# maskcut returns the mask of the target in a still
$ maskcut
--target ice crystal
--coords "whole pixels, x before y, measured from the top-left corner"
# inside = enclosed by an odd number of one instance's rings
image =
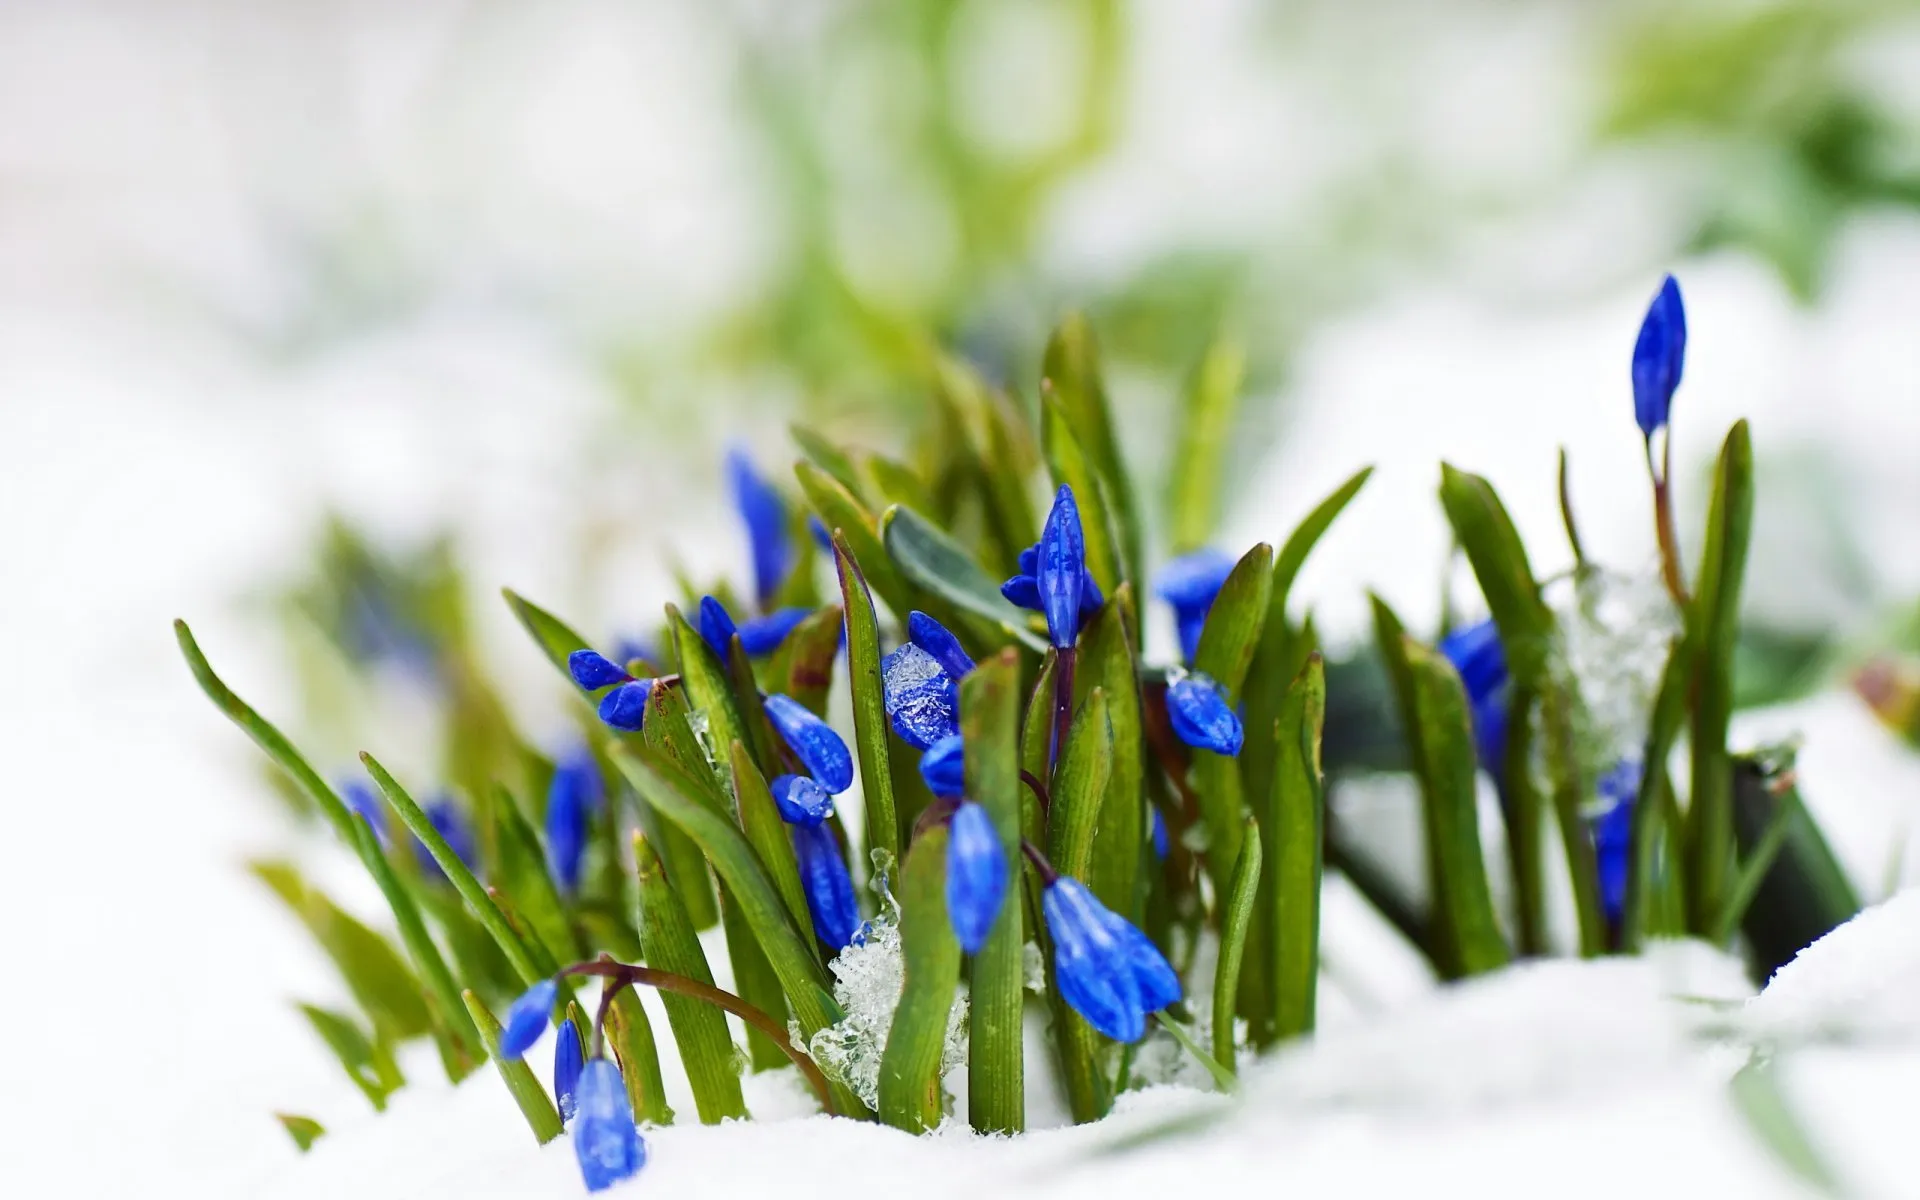
[[[845,1013],[844,1019],[816,1033],[808,1042],[808,1049],[827,1075],[846,1085],[870,1108],[877,1107],[881,1059],[904,983],[904,960],[896,910],[884,910],[867,924],[864,935],[840,953],[832,963],[834,997]],[[942,1076],[964,1063],[966,1056],[966,996],[957,995],[950,1012],[942,1059]]]
[[[1630,575],[1593,568],[1571,584],[1549,589],[1548,597],[1557,617],[1558,635],[1553,648],[1555,669],[1575,684],[1580,703],[1579,750],[1584,776],[1595,781],[1624,759],[1637,759],[1672,639],[1680,631],[1679,618],[1657,575]]]

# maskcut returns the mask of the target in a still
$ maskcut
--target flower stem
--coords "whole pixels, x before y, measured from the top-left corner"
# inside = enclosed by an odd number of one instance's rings
[[[1664,582],[1676,605],[1684,610],[1688,605],[1689,599],[1681,564],[1670,489],[1671,431],[1663,441],[1661,464],[1655,467],[1651,438],[1646,443],[1648,467],[1653,484],[1657,534]]]
[[[1064,748],[1071,724],[1076,654],[1076,647],[1066,646],[1058,649],[1056,658],[1055,681],[1055,709],[1053,757],[1056,761]]]

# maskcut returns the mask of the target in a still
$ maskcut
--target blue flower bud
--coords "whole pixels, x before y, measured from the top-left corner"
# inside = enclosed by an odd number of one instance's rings
[[[598,709],[600,719],[610,727],[629,732],[638,731],[642,728],[647,705],[655,680],[643,679],[624,683],[613,689],[604,696]]]
[[[934,658],[949,677],[956,683],[967,675],[975,666],[974,660],[968,655],[955,636],[935,619],[917,610],[909,613],[908,630],[910,642]]]
[[[835,552],[831,533],[818,515],[809,514],[807,521],[808,530],[813,540],[823,553],[829,556],[833,556]]]
[[[1505,753],[1509,676],[1502,645],[1494,621],[1487,620],[1455,631],[1442,639],[1439,649],[1459,674],[1469,702],[1478,759],[1483,769],[1497,780],[1501,777]]]
[[[579,687],[591,691],[623,682],[631,678],[624,669],[592,650],[583,648],[572,652],[568,660],[569,673]]]
[[[618,1067],[606,1057],[596,1057],[583,1066],[576,1091],[576,1114],[572,1137],[583,1180],[589,1191],[601,1191],[635,1176],[647,1162],[646,1145],[640,1136]]]
[[[1151,810],[1151,837],[1153,850],[1157,860],[1165,861],[1170,853],[1170,842],[1169,833],[1164,818],[1159,809],[1155,808]]]
[[[1156,581],[1156,593],[1174,609],[1183,660],[1190,663],[1194,659],[1206,616],[1215,598],[1236,565],[1234,558],[1217,549],[1205,548],[1177,558],[1167,564]]]
[[[547,855],[550,872],[562,892],[570,895],[577,890],[589,832],[589,817],[601,801],[602,783],[598,767],[590,752],[583,744],[558,760],[549,788],[545,819]]]
[[[584,1064],[582,1044],[575,1024],[568,1019],[560,1022],[555,1044],[553,1068],[553,1083],[556,1101],[563,1122],[572,1120],[577,1112],[577,1091]]]
[[[770,789],[780,815],[785,822],[792,825],[818,825],[832,815],[834,808],[833,797],[815,780],[806,776],[788,774],[777,777],[772,783]]]
[[[1052,645],[1061,648],[1071,646],[1077,636],[1086,575],[1084,535],[1076,502],[1069,486],[1061,485],[1044,526],[1039,544],[1036,578]]]
[[[1173,731],[1187,745],[1230,757],[1239,755],[1244,735],[1242,721],[1211,679],[1201,674],[1188,674],[1170,683],[1166,695],[1167,711]]]
[[[797,625],[810,616],[813,610],[802,607],[781,608],[766,616],[749,621],[738,628],[744,651],[751,657],[760,657],[771,653],[777,649]]]
[[[1668,423],[1672,397],[1681,380],[1684,362],[1687,332],[1684,308],[1680,291],[1673,276],[1667,275],[1647,311],[1634,346],[1631,371],[1636,421],[1645,436],[1651,438],[1656,431]]]
[[[389,842],[381,805],[372,788],[356,779],[347,779],[340,784],[339,791],[349,810],[367,823],[374,833],[378,844],[384,848]]]
[[[1040,579],[1041,543],[1036,543],[1019,554],[1019,573],[1004,582],[1000,590],[1004,598],[1017,607],[1043,613],[1048,613],[1048,603],[1044,596]],[[1084,554],[1082,554],[1078,618],[1073,624],[1074,634],[1105,603],[1098,585],[1084,566]],[[1049,514],[1049,528],[1053,527],[1054,513]],[[1075,531],[1080,531],[1075,508]],[[1062,491],[1066,493],[1071,504],[1071,492],[1063,487]]]
[[[743,450],[735,448],[727,455],[727,469],[735,503],[748,532],[755,580],[755,593],[763,607],[778,590],[790,569],[793,555],[789,537],[786,503],[779,493],[761,476]]]
[[[847,746],[837,733],[816,715],[789,697],[780,694],[766,696],[765,710],[776,730],[813,777],[829,792],[836,795],[847,790],[853,782],[852,761]]]
[[[958,732],[958,692],[954,681],[930,652],[908,643],[882,658],[883,697],[890,723],[901,738],[914,748],[924,750],[942,739]]]
[[[499,1042],[499,1051],[503,1058],[520,1058],[533,1046],[547,1026],[557,995],[557,983],[552,979],[542,979],[531,986],[512,1004],[505,1018]]]
[[[930,790],[937,796],[945,798],[960,797],[964,792],[964,748],[961,736],[956,733],[942,739],[927,749],[920,759],[920,771]]]
[[[1063,998],[1102,1035],[1129,1044],[1145,1036],[1145,1016],[1180,1000],[1182,992],[1179,980],[1161,952],[1138,929],[1103,906],[1078,880],[1062,876],[1048,886],[1043,897],[1043,914],[1054,941],[1056,978]]]
[[[968,955],[977,954],[984,944],[1004,901],[1008,882],[1008,859],[989,814],[981,804],[966,801],[956,809],[951,822],[947,856],[946,896],[950,922],[962,948]]]
[[[708,595],[701,599],[699,607],[699,623],[701,636],[723,664],[728,661],[730,644],[737,631],[736,625],[724,606],[715,597]]]
[[[428,802],[424,807],[425,814],[434,828],[448,844],[460,861],[471,870],[477,870],[478,859],[477,844],[472,830],[462,814],[449,797],[442,795]],[[415,838],[414,845],[416,857],[425,873],[436,878],[446,878],[443,871],[423,842]]]
[[[1623,915],[1632,849],[1632,816],[1642,779],[1642,764],[1636,759],[1622,759],[1598,783],[1599,798],[1606,807],[1590,823],[1595,852],[1602,907],[1610,924],[1617,925]]]
[[[792,826],[791,830],[799,874],[816,933],[822,942],[836,950],[843,949],[852,942],[861,925],[861,921],[850,877],[831,827],[825,824]]]

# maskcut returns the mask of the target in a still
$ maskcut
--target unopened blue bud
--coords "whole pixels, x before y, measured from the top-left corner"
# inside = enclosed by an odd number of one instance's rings
[[[499,1044],[500,1054],[505,1058],[520,1058],[536,1043],[547,1026],[557,997],[557,983],[552,979],[542,979],[531,986],[512,1004],[503,1023]]]
[[[1156,593],[1174,609],[1183,660],[1190,663],[1195,657],[1206,616],[1215,598],[1236,565],[1234,558],[1217,549],[1205,548],[1177,558],[1167,564],[1156,580]]]
[[[725,607],[715,597],[708,595],[701,599],[699,607],[699,624],[702,637],[723,664],[728,660],[731,642],[737,631],[736,625]]]
[[[935,619],[917,610],[909,613],[908,628],[910,642],[933,657],[950,678],[956,682],[964,678],[975,666],[974,660],[968,655],[955,636]]]
[[[961,796],[964,792],[964,748],[961,736],[956,733],[940,740],[926,750],[920,761],[920,771],[930,790],[937,796],[948,798]]]
[[[883,697],[890,723],[901,738],[914,748],[924,750],[942,739],[958,732],[958,691],[954,681],[933,655],[916,645],[907,644],[886,655],[882,662]]]
[[[645,1165],[648,1153],[639,1133],[618,1067],[606,1057],[596,1057],[583,1066],[577,1088],[573,1142],[584,1182],[589,1191],[598,1192],[635,1176]]]
[[[947,856],[946,896],[950,921],[958,942],[968,955],[977,954],[985,942],[1004,901],[1008,882],[1007,856],[988,812],[979,803],[965,802],[956,809],[951,822]]]
[[[1062,486],[1061,494],[1067,502],[1064,510],[1058,499],[1050,513],[1042,541],[1022,551],[1019,556],[1019,573],[1002,583],[1001,594],[1014,606],[1048,615],[1050,635],[1059,636],[1057,630],[1063,629],[1070,642],[1080,628],[1105,603],[1099,587],[1085,567],[1082,531],[1069,488]],[[1047,530],[1054,531],[1054,548],[1071,554],[1074,544],[1079,544],[1079,577],[1077,585],[1061,571],[1048,577],[1053,579],[1052,590],[1042,580],[1042,566],[1047,561],[1041,550],[1047,543]],[[1055,626],[1055,616],[1064,617],[1076,586],[1078,590],[1077,616],[1063,626]]]
[[[568,660],[569,673],[578,686],[591,691],[623,682],[631,678],[624,669],[592,650],[583,648],[572,652]]]
[[[789,535],[786,503],[777,490],[761,476],[743,450],[736,448],[728,453],[727,468],[734,499],[748,533],[753,564],[756,595],[764,607],[778,590],[791,567],[793,551]]]
[[[584,1065],[583,1049],[577,1028],[571,1020],[562,1020],[556,1037],[553,1069],[553,1082],[556,1101],[563,1122],[572,1120],[577,1112],[577,1095],[580,1078]]]
[[[1187,745],[1230,757],[1239,755],[1245,733],[1241,720],[1212,680],[1201,674],[1189,674],[1170,683],[1167,689],[1166,700],[1169,719],[1174,732]]]
[[[750,657],[761,657],[778,649],[795,627],[811,615],[812,610],[802,607],[787,607],[745,623],[737,628],[743,648]]]
[[[1052,644],[1061,648],[1072,646],[1077,635],[1086,574],[1084,535],[1077,506],[1070,486],[1061,485],[1046,521],[1040,541],[1036,577]]]
[[[823,823],[819,825],[794,825],[791,829],[799,874],[817,936],[829,947],[839,950],[851,944],[861,924],[850,876],[831,827]]]
[[[601,801],[602,783],[597,764],[586,746],[579,746],[558,761],[549,787],[545,821],[548,861],[551,874],[564,894],[577,892],[589,831],[589,818]]]
[[[1636,422],[1645,436],[1650,437],[1669,420],[1671,400],[1682,378],[1687,335],[1684,307],[1676,280],[1668,274],[1647,310],[1634,347],[1631,373],[1634,396]]]
[[[770,790],[782,819],[791,825],[818,825],[833,814],[834,807],[833,797],[815,780],[807,776],[787,774],[778,777],[771,783]]]
[[[1509,678],[1504,652],[1495,623],[1490,619],[1459,629],[1443,638],[1439,648],[1460,676],[1470,707],[1477,754],[1481,767],[1497,780],[1501,777],[1505,755]]]
[[[1180,1000],[1182,993],[1179,979],[1156,946],[1135,927],[1103,906],[1078,880],[1062,876],[1048,886],[1043,897],[1043,913],[1054,942],[1056,978],[1063,998],[1100,1033],[1119,1042],[1132,1043],[1144,1036],[1146,1016]]]
[[[829,792],[836,795],[847,790],[853,782],[853,765],[847,746],[837,733],[816,715],[789,697],[780,694],[766,696],[765,710],[776,730],[813,777]]]
[[[627,682],[613,689],[604,696],[599,707],[599,717],[604,723],[613,728],[629,732],[639,731],[642,727],[648,702],[655,680],[644,679]]]

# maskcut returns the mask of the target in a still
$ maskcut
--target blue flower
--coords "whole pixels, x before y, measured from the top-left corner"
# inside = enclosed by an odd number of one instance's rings
[[[723,665],[728,661],[730,643],[738,631],[735,623],[722,603],[710,594],[702,598],[699,605],[699,623],[701,635]]]
[[[1174,609],[1183,661],[1191,663],[1195,657],[1206,616],[1215,598],[1236,565],[1234,558],[1217,549],[1205,548],[1177,558],[1167,564],[1156,581],[1155,592]]]
[[[727,456],[727,469],[734,500],[748,532],[753,564],[756,594],[763,608],[778,590],[792,565],[793,551],[789,537],[787,509],[784,499],[758,472],[743,450],[736,447]]]
[[[817,716],[783,693],[766,696],[765,710],[776,730],[813,777],[829,792],[836,795],[847,790],[853,782],[852,760],[846,745],[837,733]]]
[[[944,672],[956,683],[973,670],[975,663],[952,633],[936,620],[922,612],[916,610],[909,613],[907,625],[910,642],[936,660]]]
[[[1159,809],[1155,808],[1151,810],[1151,837],[1153,850],[1157,860],[1164,861],[1170,853],[1170,842],[1169,833],[1164,818]]]
[[[923,778],[934,795],[945,798],[959,797],[964,793],[964,749],[961,735],[955,733],[937,742],[922,755],[919,766]]]
[[[923,751],[942,739],[958,732],[958,690],[955,681],[932,654],[910,642],[887,654],[882,661],[883,696],[890,723],[902,741]]]
[[[852,943],[861,923],[851,879],[831,827],[820,825],[793,825],[792,836],[800,877],[817,936],[836,951]]]
[[[639,1133],[618,1067],[606,1057],[595,1057],[581,1070],[576,1095],[576,1115],[572,1138],[584,1182],[589,1191],[600,1191],[633,1177],[646,1164],[647,1150]]]
[[[1181,983],[1159,949],[1133,925],[1104,907],[1079,880],[1062,876],[1049,883],[1043,897],[1043,914],[1055,945],[1055,974],[1063,999],[1101,1034],[1119,1042],[1134,1043],[1144,1037],[1146,1016],[1181,999]]]
[[[1203,674],[1187,674],[1169,683],[1166,694],[1167,711],[1173,731],[1187,745],[1226,756],[1237,756],[1243,744],[1244,732],[1241,720],[1212,680]]]
[[[450,797],[443,795],[428,802],[424,807],[425,813],[434,828],[448,844],[460,861],[471,870],[477,869],[478,855],[473,831]],[[425,845],[416,839],[414,845],[416,856],[424,872],[434,877],[445,878],[444,872]]]
[[[1599,798],[1608,806],[1590,821],[1595,852],[1602,907],[1610,924],[1617,925],[1623,914],[1631,855],[1632,812],[1642,781],[1642,764],[1636,759],[1622,759],[1598,783]]]
[[[817,825],[833,814],[834,806],[833,797],[815,780],[806,776],[787,774],[778,777],[772,782],[770,790],[782,819],[792,825]]]
[[[1494,621],[1487,620],[1454,632],[1443,638],[1439,648],[1460,676],[1469,702],[1478,758],[1482,768],[1497,779],[1501,776],[1506,742],[1509,676],[1503,649]]]
[[[1685,314],[1680,290],[1673,276],[1667,275],[1647,311],[1634,346],[1631,371],[1636,422],[1646,437],[1651,438],[1656,431],[1668,423],[1671,401],[1682,375],[1687,335]]]
[[[627,636],[616,641],[616,655],[619,662],[624,663],[638,659],[653,663],[659,662],[654,645],[647,639],[636,636]]]
[[[591,649],[582,648],[571,653],[568,660],[568,672],[578,686],[590,692],[633,679],[623,668]]]
[[[614,688],[603,697],[598,710],[599,718],[610,727],[627,732],[639,731],[642,727],[648,702],[656,681],[652,679],[629,680]]]
[[[965,801],[953,812],[947,856],[946,897],[950,921],[962,949],[969,955],[977,954],[984,944],[1002,906],[1008,883],[1008,860],[992,820],[983,805]]]
[[[1084,536],[1077,507],[1070,488],[1062,485],[1051,508],[1040,541],[1019,556],[1019,573],[1002,584],[1002,596],[1017,606],[1046,614],[1051,641],[1058,647],[1071,646],[1081,625],[1105,603],[1099,588],[1086,568]]]
[[[341,782],[339,791],[349,810],[367,823],[375,835],[378,844],[384,848],[389,842],[381,805],[372,788],[356,779],[349,779]]]
[[[570,895],[577,890],[589,831],[589,817],[602,800],[602,781],[597,764],[588,748],[580,744],[556,763],[549,789],[545,819],[547,854],[550,871],[562,891]]]
[[[738,631],[745,651],[750,657],[761,657],[778,649],[795,627],[811,615],[813,610],[802,607],[787,607],[775,611],[763,617],[753,619],[740,626]]]
[[[547,1025],[557,997],[557,985],[554,979],[542,979],[527,989],[509,1008],[499,1039],[499,1052],[503,1058],[521,1058],[537,1041]]]
[[[560,1023],[555,1044],[553,1068],[553,1084],[557,1104],[563,1122],[573,1119],[577,1111],[577,1091],[584,1063],[583,1050],[577,1028],[571,1020],[564,1020]]]
[[[809,514],[807,521],[807,526],[812,539],[822,552],[831,557],[835,552],[831,533],[818,515]]]

